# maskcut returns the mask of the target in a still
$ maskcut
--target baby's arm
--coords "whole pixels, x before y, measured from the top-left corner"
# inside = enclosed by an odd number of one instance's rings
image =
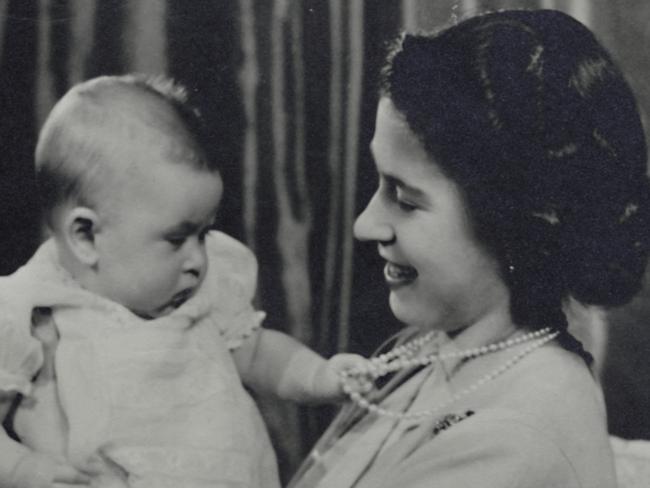
[[[343,398],[340,375],[346,369],[362,369],[368,360],[356,354],[338,354],[327,360],[288,335],[274,330],[262,328],[233,352],[234,358],[244,382],[254,389],[271,392],[284,399],[300,402],[316,402],[337,401]]]
[[[221,302],[214,309],[232,312],[232,317],[217,317],[222,333],[230,347],[240,375],[247,385],[257,390],[263,390],[274,393],[285,399],[316,402],[337,400],[343,398],[339,375],[341,370],[351,368],[358,369],[356,363],[364,360],[359,356],[343,354],[326,360],[291,337],[278,331],[258,327],[263,314],[254,310],[251,304],[257,286],[257,261],[252,252],[241,243],[219,232],[210,232],[206,238],[206,247],[210,263],[210,271],[203,286],[215,286],[215,302]],[[237,315],[248,323],[242,324],[240,320],[232,320]],[[236,340],[230,342],[229,337]]]

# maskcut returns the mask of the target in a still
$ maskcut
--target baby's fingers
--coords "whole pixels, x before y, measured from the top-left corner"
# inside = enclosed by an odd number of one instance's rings
[[[349,393],[355,391],[363,394],[367,393],[373,389],[374,385],[369,376],[372,366],[371,362],[362,356],[355,354],[337,354],[332,359],[332,366],[340,376],[341,380],[341,386],[344,392]]]
[[[357,354],[345,353],[341,353],[334,356],[330,359],[333,368],[339,373],[346,372],[362,373],[367,373],[370,367],[370,361],[362,356]]]

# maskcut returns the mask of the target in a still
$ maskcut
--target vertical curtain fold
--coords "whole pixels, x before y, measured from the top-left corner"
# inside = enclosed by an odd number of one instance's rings
[[[324,226],[319,227],[325,234],[324,272],[319,323],[318,348],[323,351],[329,350],[331,341],[329,322],[332,320],[333,294],[337,272],[337,256],[339,241],[339,217],[342,203],[340,197],[342,189],[340,185],[341,177],[340,159],[342,152],[343,112],[344,94],[342,89],[344,82],[343,36],[344,30],[342,26],[346,19],[343,10],[346,3],[345,0],[329,0],[329,42],[330,46],[329,69],[329,118],[327,166],[328,170],[329,188],[327,196],[329,207]]]
[[[38,0],[38,38],[36,82],[37,86],[36,91],[36,120],[37,128],[41,126],[54,103],[55,99],[53,75],[50,69],[51,65],[50,61],[51,57],[53,17],[51,12],[52,4],[51,0]]]
[[[2,55],[4,51],[3,49],[4,47],[5,30],[7,23],[7,13],[9,2],[5,0],[5,1],[0,2],[0,63],[2,60]]]
[[[413,31],[416,27],[418,22],[417,19],[417,4],[418,0],[403,0],[401,3],[401,8],[402,26],[405,30],[409,31]]]
[[[349,50],[347,68],[348,73],[346,113],[345,122],[345,149],[343,163],[342,205],[343,209],[339,225],[342,233],[340,270],[341,282],[338,295],[338,337],[336,350],[343,351],[349,350],[350,335],[349,331],[352,288],[353,250],[354,252],[352,230],[356,212],[356,201],[357,173],[359,154],[359,145],[363,75],[364,34],[363,23],[363,0],[350,0],[348,7],[348,28]]]
[[[239,73],[239,84],[243,104],[245,120],[245,128],[242,159],[243,174],[242,189],[242,215],[244,234],[244,238],[255,253],[257,245],[256,230],[257,217],[256,192],[258,184],[258,142],[257,107],[258,89],[260,70],[258,64],[258,57],[255,33],[255,12],[253,0],[239,0],[240,20],[240,42],[243,57]]]
[[[128,2],[125,18],[124,44],[128,59],[128,70],[143,73],[159,73],[163,74],[167,72],[166,43],[166,2],[158,0],[141,0]]]
[[[291,51],[287,52],[285,41],[292,34],[286,31],[291,28],[289,3],[285,0],[274,0],[272,17],[271,34],[272,61],[270,77],[271,81],[271,101],[273,152],[273,181],[277,206],[277,224],[276,244],[281,257],[280,270],[287,308],[288,332],[305,342],[310,342],[311,322],[310,310],[311,302],[310,283],[308,273],[308,247],[310,227],[308,200],[303,201],[304,213],[291,200],[291,194],[305,195],[306,188],[295,188],[304,182],[295,178],[295,163],[290,160],[295,154],[296,136],[288,133],[289,116],[288,111],[292,105],[287,93],[287,63],[291,65]]]
[[[84,79],[106,74],[123,73],[127,68],[124,57],[124,30],[126,26],[126,20],[127,10],[130,2],[126,2],[118,0],[96,0],[94,17],[90,20],[93,24],[93,37],[85,40],[92,46],[91,51],[85,60],[86,64],[84,72]]]
[[[68,49],[69,57],[66,64],[68,71],[68,79],[70,85],[78,83],[86,79],[86,67],[92,48],[92,43],[91,41],[94,37],[94,29],[95,25],[93,20],[96,14],[96,0],[69,0],[69,9],[70,15],[69,20],[70,38],[68,44]]]
[[[468,13],[470,14],[479,10],[481,0],[463,0],[462,3],[462,9],[463,13]]]

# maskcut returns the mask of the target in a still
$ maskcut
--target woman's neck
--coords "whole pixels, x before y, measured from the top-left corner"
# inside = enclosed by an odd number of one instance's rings
[[[445,331],[448,337],[461,345],[468,348],[501,341],[509,337],[522,328],[517,326],[513,321],[509,309],[509,304],[504,304],[501,306],[495,307],[468,325]]]

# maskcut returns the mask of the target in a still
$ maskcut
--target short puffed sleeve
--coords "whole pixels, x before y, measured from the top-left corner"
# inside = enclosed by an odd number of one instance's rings
[[[0,281],[0,391],[8,393],[16,392],[28,395],[31,390],[31,380],[41,367],[43,360],[42,343],[31,334],[31,319],[32,309],[29,303],[22,299],[18,289],[12,285],[11,277],[2,277]]]
[[[208,269],[203,286],[211,301],[211,310],[210,317],[218,328],[229,349],[235,349],[241,345],[243,341],[254,334],[259,328],[265,317],[265,313],[254,308],[252,302],[256,292],[257,282],[257,261],[254,255],[244,244],[225,234],[217,231],[212,231],[206,237],[206,248],[208,259]]]

